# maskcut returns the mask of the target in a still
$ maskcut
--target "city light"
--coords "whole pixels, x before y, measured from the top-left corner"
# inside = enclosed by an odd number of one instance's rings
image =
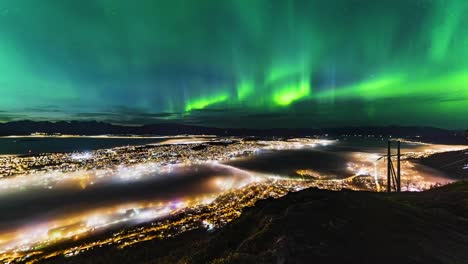
[[[114,184],[129,184],[146,179],[157,179],[171,176],[173,172],[183,171],[194,165],[201,164],[232,173],[233,177],[213,176],[208,182],[210,193],[181,197],[169,200],[146,200],[138,202],[113,204],[70,214],[57,215],[52,218],[29,224],[0,234],[0,261],[7,263],[33,262],[60,255],[71,257],[96,247],[111,246],[122,248],[153,239],[164,239],[191,230],[201,228],[211,231],[223,226],[241,215],[243,208],[253,206],[257,200],[282,197],[288,193],[313,187],[330,190],[350,189],[355,190],[380,191],[385,182],[386,163],[378,160],[382,153],[350,152],[345,169],[350,176],[343,178],[309,168],[300,168],[295,170],[293,175],[261,173],[238,168],[224,162],[253,157],[265,150],[274,151],[305,149],[312,150],[318,146],[325,147],[340,143],[339,141],[298,138],[283,140],[245,141],[241,138],[218,139],[210,138],[210,140],[166,143],[154,145],[121,147],[80,153],[56,153],[27,156],[0,156],[0,170],[4,176],[1,180],[0,193],[17,192],[26,192],[31,189],[63,190],[69,188],[85,189],[91,186]],[[419,191],[428,189],[438,181],[426,172],[420,171],[412,160],[440,152],[459,150],[466,146],[452,146],[420,144],[405,152],[402,162],[402,190]],[[80,240],[101,230],[105,230],[118,225],[124,225],[129,227],[115,232],[109,237],[101,237],[96,240],[84,242]],[[42,250],[53,245],[59,245],[65,241],[72,241],[72,247],[55,247],[51,252]]]

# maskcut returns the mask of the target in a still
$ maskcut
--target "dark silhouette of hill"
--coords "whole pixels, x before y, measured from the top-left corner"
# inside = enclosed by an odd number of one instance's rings
[[[386,137],[390,136],[395,137],[402,137],[419,140],[423,140],[427,142],[461,144],[467,142],[462,131],[454,131],[437,128],[427,127],[407,127],[397,126],[375,127],[354,127],[332,128],[319,129],[309,128],[299,128],[295,129],[283,128],[261,129],[223,128],[208,127],[171,123],[143,125],[141,126],[131,126],[119,125],[93,121],[64,121],[52,122],[44,121],[40,122],[30,121],[14,121],[16,122],[0,123],[0,136],[17,135],[27,135],[38,132],[50,134],[93,135],[102,135],[106,134],[123,135],[175,135],[186,134],[199,135],[203,134],[218,135],[251,136],[301,136],[324,135],[334,136],[349,135],[360,135],[364,136],[371,135]]]
[[[444,172],[450,177],[456,179],[468,179],[468,147],[467,149],[458,151],[454,151],[438,153],[422,158],[412,160],[415,162],[417,162]]]
[[[88,252],[70,259],[60,258],[51,260],[52,263],[293,263],[390,263],[445,263],[456,264],[468,263],[468,182],[464,181],[421,193],[378,193],[346,191],[337,192],[314,189],[310,189],[291,194],[276,200],[271,199],[258,202],[254,207],[246,209],[240,217],[225,227],[212,233],[202,230],[193,231],[165,241],[152,241],[123,250],[104,248]]]

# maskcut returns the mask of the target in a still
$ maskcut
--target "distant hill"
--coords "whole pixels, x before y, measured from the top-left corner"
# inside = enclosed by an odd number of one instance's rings
[[[455,179],[468,179],[468,145],[466,150],[437,153],[426,157],[418,159],[413,159],[413,161],[436,169],[445,173],[449,177]]]
[[[90,121],[68,121],[49,122],[45,121],[40,122],[30,121],[18,121],[16,122],[0,123],[0,135],[29,135],[32,133],[63,134],[72,135],[103,135],[107,134],[122,135],[166,135],[189,134],[205,134],[210,132],[221,133],[221,130],[217,129],[209,128],[198,126],[193,126],[169,123],[165,124],[159,124],[139,126],[132,126],[116,125],[102,122]]]
[[[68,122],[64,121],[55,122],[15,121],[17,122],[0,123],[0,136],[17,135],[27,135],[38,132],[50,134],[95,135],[113,134],[116,135],[174,135],[187,134],[198,135],[202,134],[221,135],[250,136],[301,136],[324,135],[334,136],[347,135],[363,135],[361,136],[373,135],[386,137],[390,136],[397,137],[404,137],[424,140],[431,142],[435,141],[449,143],[466,143],[463,131],[454,131],[436,128],[426,127],[404,127],[398,126],[376,127],[345,127],[341,128],[311,129],[304,128],[294,129],[283,128],[263,129],[219,128],[170,123],[135,126],[116,125],[102,122],[88,121],[72,121]]]
[[[152,241],[134,246],[125,250],[105,249],[97,249],[69,259],[60,258],[54,259],[52,263],[214,263],[305,263],[344,264],[348,263],[419,264],[460,264],[468,263],[468,182],[465,181],[420,193],[380,193],[345,191],[337,192],[314,189],[310,189],[290,194],[277,200],[271,199],[258,202],[254,207],[245,210],[239,219],[212,233],[202,230],[193,231],[165,241]]]

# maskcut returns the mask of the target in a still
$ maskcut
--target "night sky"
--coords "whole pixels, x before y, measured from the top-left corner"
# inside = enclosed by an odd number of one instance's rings
[[[132,124],[178,122],[226,127],[328,127],[382,125],[424,125],[448,128],[468,128],[468,0],[462,0],[217,0],[132,0],[1,0],[0,8],[0,121],[24,120],[94,120]]]

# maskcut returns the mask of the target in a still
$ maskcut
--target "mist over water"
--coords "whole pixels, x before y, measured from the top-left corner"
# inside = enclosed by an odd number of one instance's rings
[[[370,154],[374,154],[374,160],[368,161],[371,162],[376,160],[381,156],[387,155],[387,139],[382,138],[352,137],[342,137],[333,144],[322,145],[318,145],[313,148],[309,148],[292,150],[261,150],[256,157],[232,161],[227,163],[233,166],[248,170],[274,174],[281,176],[293,174],[297,169],[311,169],[334,178],[344,178],[354,175],[347,168],[347,163],[355,160],[354,155],[357,153]],[[410,152],[421,151],[429,147],[423,144],[408,142],[402,142],[401,145],[403,155]],[[423,165],[417,165],[423,169]]]
[[[290,176],[296,169],[313,168],[321,172],[335,175],[340,178],[351,175],[345,169],[346,161],[350,158],[345,154],[311,149],[307,150],[293,150],[285,151],[261,150],[258,155],[225,163],[227,166],[215,163],[202,165],[180,166],[172,166],[169,172],[144,175],[139,179],[125,179],[115,176],[92,185],[88,185],[83,189],[73,182],[66,185],[58,185],[51,189],[39,187],[26,188],[22,191],[5,192],[0,195],[0,224],[0,232],[34,222],[41,222],[61,216],[78,214],[83,212],[130,203],[146,201],[175,201],[182,197],[191,197],[215,194],[222,192],[227,188],[235,188],[244,181],[249,182],[250,172],[261,174],[279,176]],[[128,167],[129,172],[137,168]]]
[[[216,197],[224,192],[241,188],[261,178],[277,177],[289,179],[298,177],[298,171],[309,171],[320,176],[320,180],[344,180],[358,175],[373,176],[377,158],[386,153],[387,141],[379,138],[374,139],[364,138],[340,138],[339,140],[325,144],[313,144],[291,149],[259,148],[253,156],[242,157],[222,163],[212,162],[195,165],[168,165],[164,167],[150,163],[144,163],[119,167],[112,169],[104,169],[110,176],[102,178],[97,177],[99,170],[68,172],[61,172],[52,178],[63,179],[58,182],[49,182],[49,186],[36,185],[26,179],[25,183],[31,184],[18,189],[4,188],[0,193],[0,235],[12,232],[22,233],[23,229],[32,226],[45,225],[49,230],[55,226],[67,226],[68,220],[72,223],[81,223],[97,212],[106,215],[110,220],[119,212],[118,217],[124,217],[131,208],[140,207],[145,203],[164,203],[171,208],[184,199],[192,199],[196,197]],[[409,189],[411,180],[419,181],[423,180],[446,183],[450,181],[443,173],[418,164],[410,164],[405,173],[417,176],[401,183]],[[402,142],[403,154],[431,149],[444,151],[447,146],[439,145],[431,145]],[[128,139],[115,139],[110,143],[118,145],[129,143]],[[62,142],[65,146],[77,139],[55,139],[54,142]],[[87,183],[81,183],[79,175],[87,175]],[[147,139],[133,143],[149,140],[156,144],[159,139]],[[48,144],[48,138],[43,141],[37,140],[39,144]],[[31,174],[20,177],[41,177],[43,176]],[[10,179],[2,179],[5,188]],[[385,172],[381,171],[379,177],[384,177]],[[95,139],[107,141],[107,139]],[[99,143],[97,147],[103,146]]]
[[[219,179],[229,183],[229,187],[235,187],[243,181],[248,180],[249,174],[220,165],[208,164],[188,167],[175,167],[170,173],[149,175],[142,179],[130,181],[115,179],[96,185],[89,186],[84,189],[69,186],[64,188],[44,189],[34,189],[16,192],[8,195],[0,194],[0,210],[4,213],[0,214],[0,230],[34,221],[51,219],[56,216],[77,214],[89,210],[114,206],[121,204],[148,201],[175,201],[179,198],[213,194],[223,191],[224,186],[215,183]]]
[[[313,169],[319,172],[336,175],[334,177],[341,178],[351,176],[350,172],[346,171],[346,164],[350,159],[346,153],[342,152],[332,152],[323,150],[307,149],[302,149],[300,150],[268,151],[269,150],[262,151],[259,155],[254,158],[250,158],[229,162],[230,165],[243,169],[268,173],[280,176],[284,176],[291,175],[295,170],[302,169]]]

